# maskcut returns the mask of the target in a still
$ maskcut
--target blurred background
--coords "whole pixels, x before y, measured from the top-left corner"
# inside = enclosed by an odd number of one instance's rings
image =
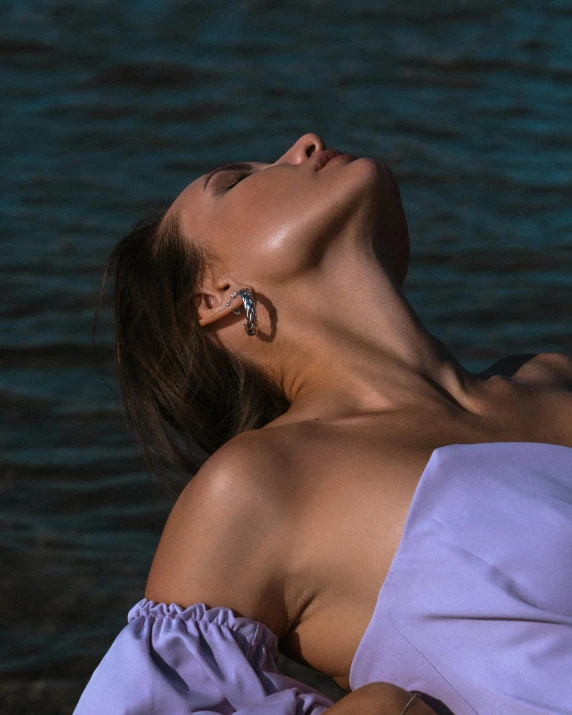
[[[412,257],[404,292],[430,331],[450,346],[467,369],[482,370],[505,355],[530,352],[572,352],[572,137],[572,0],[406,0],[314,0],[275,2],[260,0],[82,0],[76,3],[47,0],[4,0],[0,3],[1,231],[2,314],[0,348],[1,433],[0,528],[2,551],[0,670],[2,714],[71,713],[86,682],[126,620],[127,610],[142,597],[148,569],[170,506],[144,465],[123,423],[114,377],[96,358],[91,342],[92,321],[105,258],[124,232],[158,202],[170,201],[198,175],[228,160],[275,161],[303,133],[316,131],[330,148],[383,159],[398,178],[410,229]],[[98,342],[104,363],[110,356],[112,320],[105,308]],[[328,679],[294,670],[335,698],[341,694]]]

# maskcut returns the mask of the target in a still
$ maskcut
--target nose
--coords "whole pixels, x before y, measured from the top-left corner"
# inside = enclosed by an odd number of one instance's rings
[[[319,135],[312,133],[306,133],[297,140],[288,150],[288,151],[275,162],[276,164],[285,162],[297,164],[307,160],[315,152],[320,151],[326,148],[325,144]]]

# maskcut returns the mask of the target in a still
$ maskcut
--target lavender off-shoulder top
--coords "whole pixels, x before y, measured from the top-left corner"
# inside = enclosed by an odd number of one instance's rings
[[[438,712],[459,715],[572,715],[572,448],[533,441],[446,445],[433,451],[414,493],[401,540],[379,595],[372,618],[358,647],[349,673],[352,690],[370,682],[383,681],[427,694],[426,702]],[[202,602],[187,607],[142,600],[129,610],[127,626],[119,633],[88,683],[73,715],[205,715],[209,713],[252,715],[320,715],[334,703],[316,690],[277,671],[277,637],[262,623],[236,615],[226,607],[207,608]]]

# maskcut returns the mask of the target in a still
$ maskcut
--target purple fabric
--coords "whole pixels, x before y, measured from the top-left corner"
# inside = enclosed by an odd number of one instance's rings
[[[319,692],[300,682],[279,673],[276,668],[277,638],[264,624],[247,618],[235,616],[231,609],[224,607],[207,608],[202,602],[185,608],[175,604],[168,605],[143,599],[128,612],[128,624],[119,634],[94,672],[74,711],[74,715],[183,715],[212,713],[250,715],[320,715],[334,703]]]
[[[414,493],[401,540],[382,588],[371,620],[355,654],[350,673],[351,689],[373,681],[388,681],[406,689],[422,691],[438,699],[456,715],[570,715],[572,711],[572,448],[533,441],[448,445],[434,450]]]
[[[443,711],[429,701],[438,712],[452,712],[456,715],[570,715],[572,711],[572,448],[536,442],[501,442],[447,445],[434,450],[415,491],[400,542],[370,621],[349,671],[352,690],[370,682],[385,681],[430,695],[444,705]],[[129,611],[127,623],[93,674],[75,710],[75,715],[160,715],[235,713],[242,715],[320,715],[333,703],[314,689],[276,671],[277,638],[264,624],[235,615],[226,607],[207,608],[201,603],[185,607],[142,600]]]

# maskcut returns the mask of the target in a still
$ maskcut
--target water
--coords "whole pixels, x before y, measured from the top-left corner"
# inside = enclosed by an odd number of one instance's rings
[[[1,666],[3,713],[70,713],[89,675],[125,621],[128,608],[142,597],[145,577],[170,505],[149,476],[118,414],[116,393],[102,381],[91,346],[91,321],[105,257],[124,231],[157,201],[172,200],[192,179],[227,160],[275,161],[303,132],[316,131],[330,147],[385,159],[399,180],[411,233],[412,261],[404,288],[429,330],[447,343],[468,369],[480,370],[508,354],[553,351],[572,353],[571,131],[572,91],[572,1],[500,2],[496,0],[343,1],[310,0],[280,4],[267,1],[199,2],[5,0],[0,6],[2,209],[1,269],[3,304],[0,341],[0,386],[3,408],[0,517],[3,554]],[[104,313],[100,343],[108,350],[111,338],[109,315]]]

